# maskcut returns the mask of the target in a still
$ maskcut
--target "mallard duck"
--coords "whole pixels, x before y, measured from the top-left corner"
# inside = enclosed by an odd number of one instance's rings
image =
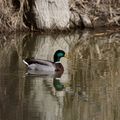
[[[49,73],[54,72],[60,72],[62,74],[64,70],[64,68],[60,61],[61,58],[64,57],[65,57],[65,52],[62,50],[57,50],[54,55],[54,62],[46,60],[39,59],[29,58],[28,58],[22,61],[28,66],[28,70],[32,71],[33,72],[34,71],[33,75],[35,72],[45,72],[43,73],[47,72],[51,72]]]

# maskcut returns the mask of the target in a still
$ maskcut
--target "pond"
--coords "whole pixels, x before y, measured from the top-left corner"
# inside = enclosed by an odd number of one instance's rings
[[[120,120],[120,32],[110,32],[113,30],[102,30],[92,31],[84,30],[68,33],[54,34],[24,33],[19,33],[7,35],[0,35],[0,120]],[[28,57],[32,57],[50,60],[53,61],[54,52],[59,49],[63,49],[70,57],[69,59],[63,58],[60,60],[64,67],[64,72],[59,80],[54,77],[42,75],[28,75],[26,67],[22,60]],[[56,84],[64,86],[60,89],[57,89]]]

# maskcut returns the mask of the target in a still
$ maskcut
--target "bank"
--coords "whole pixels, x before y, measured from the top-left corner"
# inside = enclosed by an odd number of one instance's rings
[[[47,1],[39,0],[0,0],[0,8],[1,6],[0,13],[0,32],[21,31],[54,31],[58,30],[63,31],[67,31],[73,29],[77,29],[90,28],[95,29],[101,27],[108,27],[115,26],[119,27],[120,23],[120,1],[118,0],[56,0],[45,0]]]

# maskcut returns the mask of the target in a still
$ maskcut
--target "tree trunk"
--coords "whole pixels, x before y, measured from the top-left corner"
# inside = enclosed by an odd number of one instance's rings
[[[37,27],[40,29],[57,29],[61,30],[65,29],[69,27],[69,17],[70,19],[69,7],[68,0],[36,0],[35,3],[35,5],[33,7],[33,11],[35,15],[35,19]]]

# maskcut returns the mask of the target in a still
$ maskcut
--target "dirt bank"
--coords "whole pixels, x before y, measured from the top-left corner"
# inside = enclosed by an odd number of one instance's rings
[[[104,27],[115,26],[119,26],[120,20],[120,1],[118,0],[71,0],[70,3],[70,7],[71,17],[70,21],[71,25],[73,22],[73,27],[78,26],[78,27],[80,26],[92,28],[101,27],[106,26]]]
[[[69,21],[68,23],[67,23],[64,18],[64,21],[60,23],[62,23],[63,27],[54,27],[57,26],[61,26],[56,24],[61,22],[57,22],[54,20],[58,20],[56,17],[56,15],[49,16],[49,17],[51,21],[51,27],[48,29],[51,30],[58,29],[58,30],[62,29],[83,28],[95,28],[102,27],[119,26],[120,24],[120,1],[118,0],[69,0],[69,10],[67,13],[67,16],[69,11]],[[0,32],[8,31],[12,31],[31,30],[47,30],[47,28],[46,26],[41,28],[38,26],[37,27],[37,22],[41,22],[37,20],[36,19],[36,12],[34,8],[33,10],[33,5],[35,8],[35,1],[33,0],[32,1],[28,0],[21,0],[23,1],[17,0],[0,0],[0,8],[1,6],[0,13]],[[50,1],[50,5],[54,3],[54,4],[58,4],[53,2],[55,1],[53,0],[48,0],[49,3]],[[59,7],[58,11],[60,12],[61,8],[59,5],[58,9]],[[61,21],[63,20],[61,16]],[[44,18],[43,21],[41,23],[43,22],[44,24]],[[52,8],[49,9],[52,10]],[[46,14],[45,11],[44,14]],[[65,16],[66,14],[64,14],[64,15]],[[65,26],[64,24],[65,22]]]

